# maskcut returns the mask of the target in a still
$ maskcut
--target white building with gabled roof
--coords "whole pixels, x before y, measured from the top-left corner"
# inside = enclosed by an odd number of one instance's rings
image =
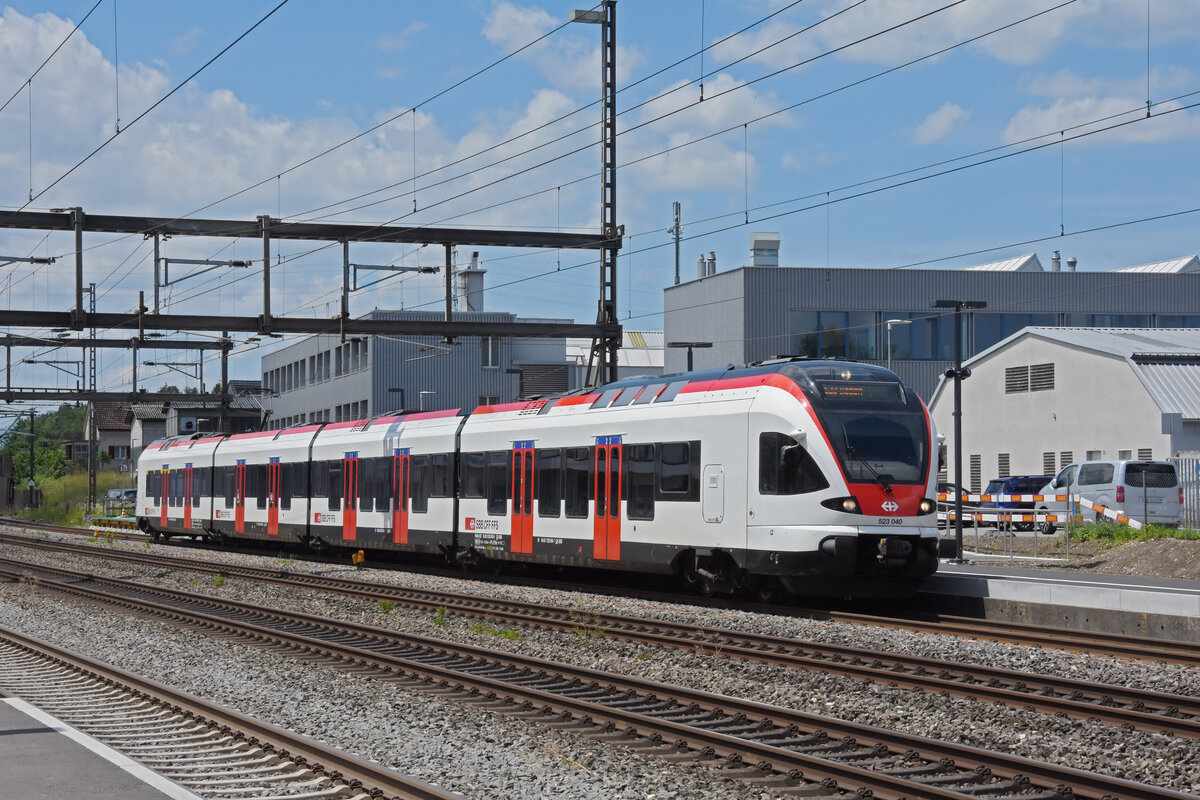
[[[966,488],[977,492],[993,478],[1027,475],[1052,475],[1072,461],[1104,459],[1156,459],[1200,455],[1200,329],[1126,329],[1030,327],[1006,338],[963,363],[973,372],[962,384],[963,481]],[[929,408],[934,424],[946,437],[947,465],[954,465],[953,416],[953,383],[942,377],[930,398]]]

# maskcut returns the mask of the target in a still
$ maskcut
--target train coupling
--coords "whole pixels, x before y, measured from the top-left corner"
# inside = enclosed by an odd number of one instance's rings
[[[900,565],[906,563],[913,553],[913,543],[905,539],[884,537],[880,539],[877,545],[876,560],[882,564]]]

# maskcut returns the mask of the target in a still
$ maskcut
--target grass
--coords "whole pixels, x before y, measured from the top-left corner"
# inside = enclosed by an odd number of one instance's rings
[[[493,628],[481,622],[471,625],[468,629],[471,633],[512,640],[518,640],[522,637],[519,632],[513,629],[507,628]]]
[[[1200,532],[1190,529],[1165,527],[1152,524],[1145,529],[1140,530],[1115,522],[1102,522],[1072,527],[1071,536],[1076,541],[1094,541],[1115,546],[1137,541],[1146,541],[1154,539],[1171,539],[1200,540]]]
[[[441,627],[446,627],[449,623],[447,616],[446,609],[444,606],[439,606],[433,620],[435,624]]]
[[[13,509],[12,516],[23,519],[40,520],[57,524],[80,526],[84,525],[84,514],[88,492],[88,476],[86,472],[77,472],[40,484],[43,495],[43,507],[36,509]],[[108,489],[129,488],[132,477],[127,473],[101,471],[97,473],[97,487],[96,498],[98,511],[103,508],[103,498]]]
[[[381,614],[389,615],[394,612],[394,605],[393,601],[386,599],[381,599],[377,601]]]

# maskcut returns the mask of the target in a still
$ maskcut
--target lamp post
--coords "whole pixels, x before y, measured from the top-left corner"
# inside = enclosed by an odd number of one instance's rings
[[[886,320],[887,340],[887,367],[889,371],[892,369],[892,331],[893,325],[908,325],[912,323],[912,319],[891,319]]]
[[[670,348],[687,348],[687,371],[693,371],[693,350],[696,348],[705,349],[713,347],[713,342],[708,342],[687,341],[685,342],[671,342],[666,345]]]
[[[962,500],[962,461],[961,382],[972,374],[970,369],[962,367],[962,333],[961,314],[964,309],[979,309],[987,307],[986,301],[945,300],[939,299],[931,305],[935,308],[953,308],[955,315],[955,368],[944,372],[945,378],[954,380],[954,429],[955,451],[954,465],[955,473],[955,537],[956,545],[954,563],[963,563]]]

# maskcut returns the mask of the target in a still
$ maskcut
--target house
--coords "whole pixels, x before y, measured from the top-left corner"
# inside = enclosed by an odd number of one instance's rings
[[[68,443],[65,448],[66,459],[70,462],[86,464],[88,459],[88,435],[94,417],[99,469],[127,472],[131,469],[131,425],[127,418],[130,406],[128,402],[112,401],[88,403],[84,413],[82,441]]]

